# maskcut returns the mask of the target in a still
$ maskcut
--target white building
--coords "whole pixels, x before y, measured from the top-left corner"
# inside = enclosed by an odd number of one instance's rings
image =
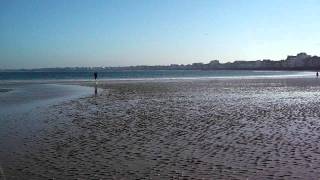
[[[298,54],[296,55],[298,56],[288,56],[287,59],[288,66],[291,68],[294,67],[303,67],[304,65],[304,60],[311,57],[312,56],[305,54],[307,53],[300,53]]]

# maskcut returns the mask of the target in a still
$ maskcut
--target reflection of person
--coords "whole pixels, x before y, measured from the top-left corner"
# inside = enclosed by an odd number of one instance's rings
[[[98,76],[97,72],[94,72],[94,77],[96,81],[97,79],[97,74]]]
[[[95,91],[94,89],[95,96],[96,96],[98,92],[97,85],[95,85]]]

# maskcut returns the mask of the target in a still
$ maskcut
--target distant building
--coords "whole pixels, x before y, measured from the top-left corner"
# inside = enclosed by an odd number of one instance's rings
[[[208,68],[211,69],[218,69],[220,65],[220,64],[219,60],[213,60],[208,63]]]
[[[219,65],[220,64],[219,60],[213,60],[208,63],[211,65]]]
[[[202,63],[192,63],[193,70],[194,69],[202,69],[206,66]]]
[[[286,60],[287,60],[287,64],[289,68],[299,67],[303,67],[305,65],[305,61],[304,60],[309,58],[312,56],[305,54],[307,53],[300,53],[298,54],[296,55],[298,56],[288,56]]]

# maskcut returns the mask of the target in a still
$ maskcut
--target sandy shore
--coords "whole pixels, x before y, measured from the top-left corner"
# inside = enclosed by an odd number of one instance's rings
[[[260,79],[172,81],[162,82],[109,82],[99,83],[98,94],[51,107],[43,113],[45,125],[41,130],[25,138],[22,150],[14,152],[15,160],[1,165],[7,179],[30,179],[75,179],[184,179],[248,179],[318,179],[320,175],[320,80],[309,78],[290,79]],[[83,85],[93,86],[89,82]]]

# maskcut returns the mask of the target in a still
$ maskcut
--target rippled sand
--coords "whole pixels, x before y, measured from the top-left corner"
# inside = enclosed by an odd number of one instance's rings
[[[209,179],[290,179],[294,178],[303,179],[320,179],[320,79],[301,79],[292,79],[211,80],[154,82],[108,82],[99,84],[100,89],[98,95],[70,102],[53,107],[47,112],[46,127],[35,135],[26,139],[25,151],[20,153],[19,163],[7,167],[8,176],[13,175],[43,179],[47,178],[66,179],[76,178],[83,179],[151,179],[180,179],[184,178]]]

